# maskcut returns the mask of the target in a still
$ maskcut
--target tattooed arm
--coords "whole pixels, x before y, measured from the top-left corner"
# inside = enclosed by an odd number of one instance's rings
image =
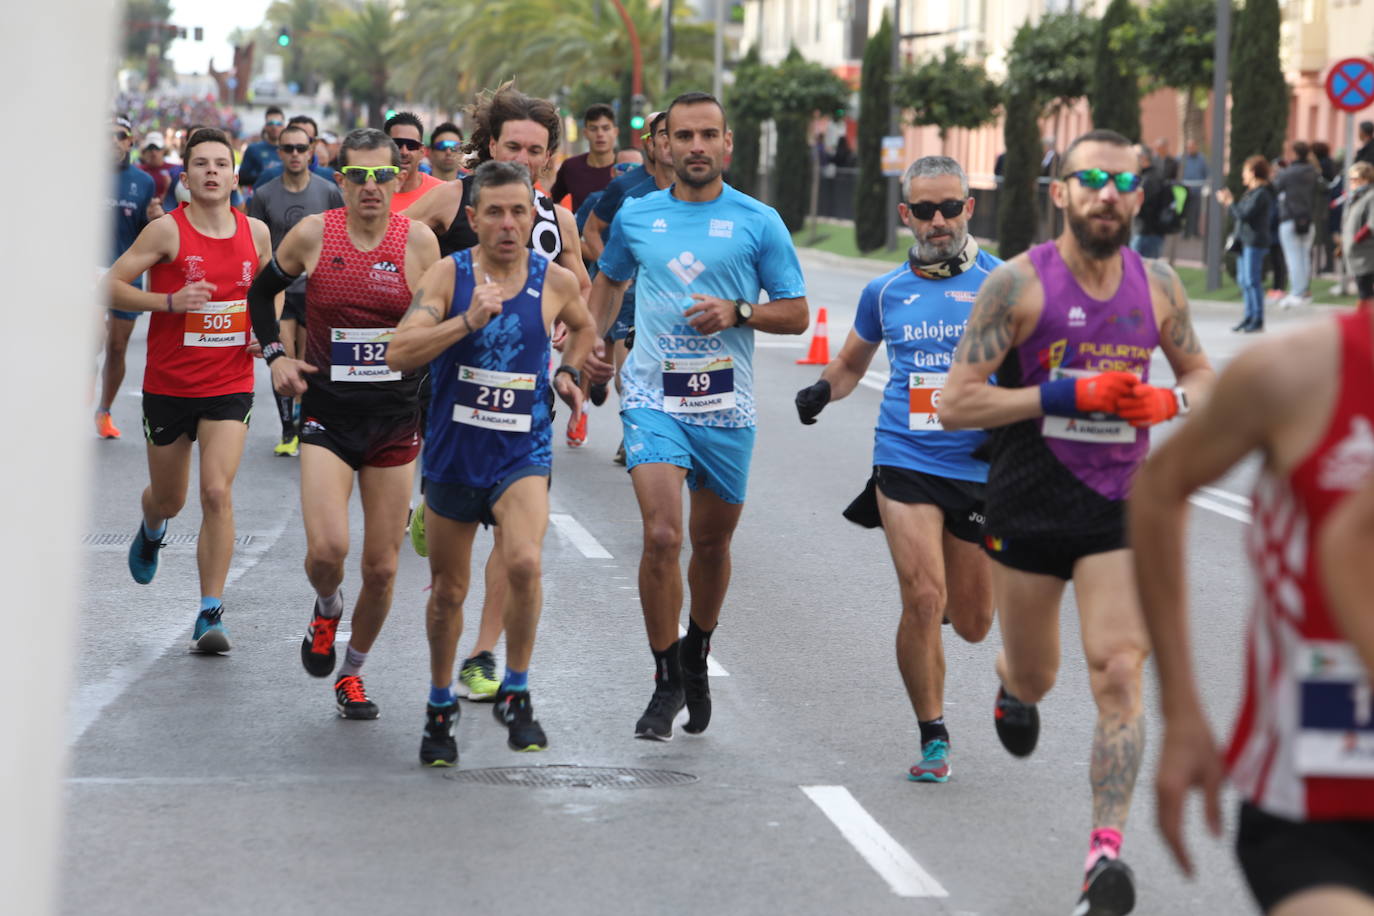
[[[434,263],[423,275],[416,286],[411,305],[403,317],[387,349],[386,362],[392,370],[407,372],[424,366],[471,331],[471,327],[462,315],[445,319],[453,296],[454,276],[454,263],[452,258],[442,258]]]
[[[1209,394],[1215,379],[1215,374],[1194,330],[1187,296],[1175,271],[1164,260],[1145,260],[1151,292],[1153,309],[1159,329],[1160,345],[1174,372],[1178,385],[1186,390],[1190,404],[1195,410]]]
[[[1000,266],[989,275],[980,289],[963,336],[958,345],[946,385],[941,394],[939,416],[945,429],[992,428],[1043,415],[1037,388],[1003,388],[989,385],[988,380],[999,368],[1011,347],[1024,340],[1038,319],[1043,300],[1043,293],[1033,268],[1026,259],[1020,257]]]

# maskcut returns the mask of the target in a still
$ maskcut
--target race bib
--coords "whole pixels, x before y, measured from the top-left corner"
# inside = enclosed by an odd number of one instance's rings
[[[734,409],[735,403],[733,358],[727,356],[678,359],[663,359],[664,410],[670,413],[689,414]]]
[[[909,373],[909,429],[914,431],[927,430],[944,430],[938,415],[941,391],[947,381],[947,374],[917,373]]]
[[[246,299],[220,302],[207,302],[203,308],[185,313],[183,346],[208,348],[243,347],[247,345],[249,320]]]
[[[1354,648],[1347,643],[1334,641],[1307,641],[1300,644],[1294,665],[1298,680],[1298,734],[1296,746],[1296,770],[1304,776],[1315,776],[1374,779],[1374,699],[1369,678]]]
[[[458,371],[459,382],[453,416],[454,422],[490,429],[527,433],[531,430],[536,378],[534,374],[504,372],[461,366]]]
[[[401,380],[402,373],[390,369],[386,364],[386,352],[390,341],[395,332],[395,328],[332,328],[330,334],[331,382],[384,382]]]
[[[1047,416],[1043,418],[1042,433],[1043,437],[1101,444],[1135,443],[1137,437],[1136,429],[1126,420],[1107,415],[1099,417],[1071,417]],[[1055,368],[1050,371],[1051,380],[1066,378],[1088,377],[1097,374],[1091,371]]]

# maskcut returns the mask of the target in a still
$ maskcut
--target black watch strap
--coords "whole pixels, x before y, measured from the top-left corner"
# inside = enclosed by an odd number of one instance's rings
[[[270,366],[274,360],[285,355],[285,349],[283,344],[279,342],[273,342],[262,346],[262,355],[266,364]]]
[[[581,379],[581,373],[575,368],[567,364],[563,364],[558,367],[554,374],[565,373],[569,374],[575,385],[580,385]]]

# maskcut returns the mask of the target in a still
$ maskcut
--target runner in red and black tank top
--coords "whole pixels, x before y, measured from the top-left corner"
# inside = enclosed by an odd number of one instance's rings
[[[176,223],[181,242],[176,259],[150,268],[150,292],[166,295],[199,280],[216,285],[207,305],[183,315],[157,311],[151,314],[143,391],[151,393],[179,397],[208,397],[253,391],[253,361],[247,349],[250,329],[245,297],[256,272],[258,257],[246,215],[235,210],[236,231],[232,237],[220,239],[203,235],[192,226],[183,207],[168,214]]]
[[[403,415],[416,411],[420,374],[401,375],[386,368],[384,345],[411,302],[405,268],[406,244],[411,220],[392,213],[383,241],[374,249],[360,252],[348,237],[346,208],[325,211],[323,242],[315,270],[309,274],[306,287],[307,333],[305,361],[320,370],[308,377],[309,388],[301,400],[303,413],[386,415]]]

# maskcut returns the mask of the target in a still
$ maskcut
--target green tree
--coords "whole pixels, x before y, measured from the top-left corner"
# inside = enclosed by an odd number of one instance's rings
[[[850,90],[842,80],[823,65],[806,60],[794,46],[787,56],[765,82],[771,100],[777,132],[776,179],[772,202],[789,230],[794,232],[803,228],[809,207],[814,166],[814,154],[807,127],[817,113],[829,114],[847,105]]]
[[[1139,24],[1137,47],[1151,89],[1169,87],[1177,90],[1184,102],[1183,131],[1184,139],[1203,140],[1203,114],[1208,91],[1212,85],[1216,19],[1216,0],[1158,0],[1149,6]]]
[[[1231,53],[1231,121],[1228,183],[1237,198],[1242,194],[1241,175],[1244,160],[1255,153],[1272,160],[1281,154],[1287,125],[1289,92],[1279,63],[1280,13],[1277,0],[1249,0],[1238,16]]]
[[[314,95],[321,79],[319,46],[325,37],[323,33],[331,16],[340,8],[340,0],[275,0],[267,10],[266,19],[274,28],[289,28],[293,41],[285,51],[284,74],[286,81],[297,83],[303,93]],[[282,49],[273,44],[270,53],[282,53]]]
[[[896,216],[887,212],[887,193],[881,165],[881,144],[888,127],[891,92],[890,78],[892,32],[890,20],[885,12],[880,26],[869,39],[864,50],[860,82],[860,96],[856,150],[859,169],[855,195],[855,241],[859,250],[865,252],[879,249],[886,243],[887,221]]]
[[[1133,40],[1139,27],[1140,17],[1137,7],[1131,0],[1112,0],[1101,19],[1097,32],[1092,82],[1088,93],[1093,127],[1115,130],[1134,142],[1141,140],[1141,111],[1140,68],[1137,43]]]
[[[368,126],[381,129],[385,121],[385,113],[391,94],[391,67],[402,44],[399,40],[396,13],[386,0],[367,0],[354,7],[338,9],[330,18],[321,37],[325,69],[334,79],[336,92],[342,90],[368,106]]]
[[[159,59],[164,58],[174,34],[164,26],[171,21],[172,11],[170,0],[127,0],[124,6],[122,56],[126,64],[141,70],[146,63],[149,46],[156,46]]]
[[[735,68],[735,80],[727,95],[727,107],[733,135],[733,151],[730,169],[730,181],[735,188],[754,197],[760,197],[759,172],[762,124],[769,114],[765,85],[769,68],[760,63],[757,48],[753,46]]]
[[[905,69],[892,83],[893,98],[898,107],[909,112],[909,121],[915,126],[936,126],[943,143],[949,128],[976,129],[994,120],[1002,98],[999,86],[988,77],[983,67],[969,62],[953,47],[946,47],[942,58],[933,56],[919,66]]]
[[[1005,155],[1002,182],[998,193],[997,232],[999,256],[1006,260],[1028,249],[1034,243],[1037,220],[1039,166],[1041,151],[1037,116],[1038,101],[1022,87],[1013,86],[1007,96],[1005,107],[1004,136]]]
[[[1097,21],[1084,12],[1068,11],[1059,13],[1047,13],[1033,26],[1023,24],[1014,38],[1008,58],[1008,81],[1016,86],[1018,96],[1036,101],[1043,116],[1053,116],[1087,94],[1091,86]]]

